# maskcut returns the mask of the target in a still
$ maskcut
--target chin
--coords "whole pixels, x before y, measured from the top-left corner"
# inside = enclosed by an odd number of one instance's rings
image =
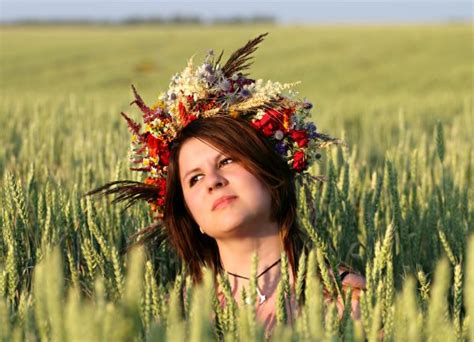
[[[236,217],[232,218],[231,214],[227,219],[222,219],[221,223],[217,223],[215,226],[213,237],[218,238],[222,238],[240,235],[248,230],[249,224],[249,220],[246,220],[241,217]]]

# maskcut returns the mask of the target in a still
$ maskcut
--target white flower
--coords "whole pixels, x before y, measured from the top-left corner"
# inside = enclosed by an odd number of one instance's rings
[[[255,118],[258,120],[262,119],[265,114],[265,113],[262,109],[258,109],[255,115]]]
[[[274,134],[274,138],[278,140],[282,140],[284,136],[284,134],[281,130],[277,130]]]
[[[170,87],[172,85],[173,85],[177,84],[179,81],[180,77],[178,73],[176,73],[176,74],[172,76],[171,81]]]

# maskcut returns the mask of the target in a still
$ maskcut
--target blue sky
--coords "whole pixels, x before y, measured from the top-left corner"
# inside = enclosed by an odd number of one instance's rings
[[[11,0],[0,0],[0,20],[4,22],[25,19],[91,19],[119,20],[130,17],[166,17],[178,15],[190,15],[197,16],[205,20],[238,16],[247,17],[258,15],[272,16],[282,23],[336,23],[433,22],[459,20],[472,21],[473,13],[473,5],[471,1],[441,0],[396,1],[392,0],[367,1],[347,0],[343,1],[311,0],[261,0],[257,2],[248,0],[193,1],[189,0],[162,1],[154,0]]]

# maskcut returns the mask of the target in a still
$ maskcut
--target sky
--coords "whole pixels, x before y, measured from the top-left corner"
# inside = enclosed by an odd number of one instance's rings
[[[369,1],[347,0],[342,1],[316,0],[261,0],[257,1],[243,0],[196,1],[186,0],[164,1],[152,0],[0,0],[0,22],[9,22],[28,19],[39,20],[64,20],[73,19],[100,20],[117,21],[132,17],[139,18],[185,16],[196,16],[205,21],[235,17],[249,17],[260,15],[273,17],[280,23],[348,23],[421,22],[472,21],[473,15],[473,1],[443,0],[420,0],[414,1],[398,0],[375,0]]]

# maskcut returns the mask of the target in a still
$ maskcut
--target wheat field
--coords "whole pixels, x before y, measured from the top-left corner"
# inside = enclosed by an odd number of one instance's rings
[[[310,172],[328,177],[325,184],[305,184],[299,188],[299,221],[310,237],[314,250],[299,260],[295,295],[307,297],[294,326],[286,325],[285,298],[288,294],[288,279],[284,275],[279,287],[278,324],[270,339],[278,341],[301,340],[474,341],[474,232],[473,145],[473,53],[472,26],[467,24],[438,25],[322,26],[231,25],[227,26],[145,25],[123,26],[0,26],[0,339],[5,340],[150,340],[226,340],[234,341],[265,340],[262,326],[256,323],[253,307],[230,305],[221,310],[216,304],[211,275],[208,271],[202,286],[192,286],[183,266],[169,246],[148,245],[123,255],[131,235],[152,222],[145,204],[125,211],[104,199],[94,200],[83,195],[93,188],[116,179],[141,179],[128,169],[129,134],[119,111],[125,111],[138,120],[139,112],[128,104],[132,101],[130,85],[134,83],[147,103],[153,103],[158,94],[166,89],[170,77],[185,66],[191,54],[198,62],[210,48],[227,55],[261,32],[271,33],[256,53],[251,76],[283,82],[302,81],[295,89],[314,104],[313,116],[319,130],[344,139],[348,146],[330,149]],[[326,258],[334,269],[341,260],[365,276],[368,286],[361,298],[362,320],[354,321],[348,316],[350,300],[340,321],[334,305],[323,305],[322,286],[335,296],[342,293],[340,280],[327,277]],[[226,279],[219,277],[227,296],[231,296]],[[182,290],[190,294],[183,301]]]

